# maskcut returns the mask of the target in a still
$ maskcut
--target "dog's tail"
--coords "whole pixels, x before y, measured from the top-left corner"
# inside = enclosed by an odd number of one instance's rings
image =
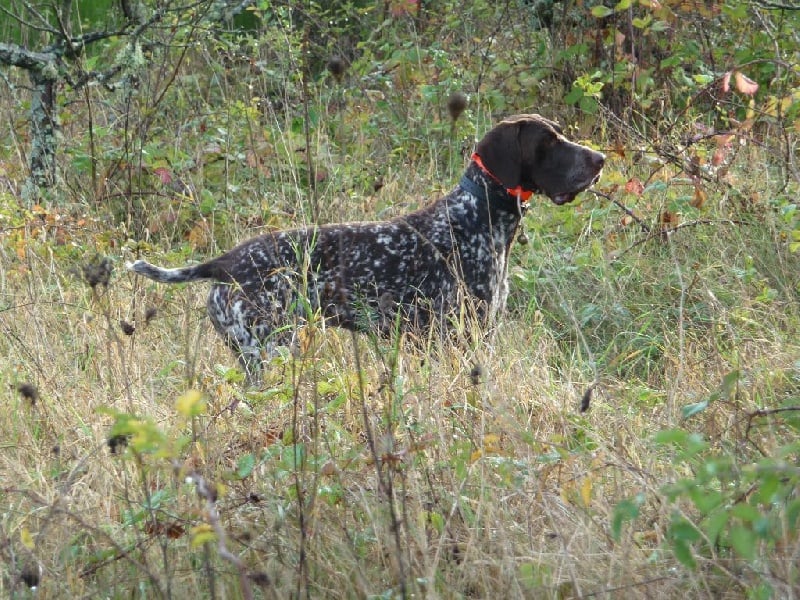
[[[159,282],[168,283],[177,283],[186,282],[204,279],[218,279],[217,275],[209,267],[208,263],[179,268],[164,268],[153,265],[144,260],[136,260],[138,261],[126,263],[126,268],[139,274]]]

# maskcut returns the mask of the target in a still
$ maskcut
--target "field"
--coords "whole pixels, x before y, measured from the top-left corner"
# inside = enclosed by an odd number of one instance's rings
[[[797,65],[778,76],[731,70],[683,92],[654,77],[649,89],[617,87],[599,75],[576,86],[562,77],[563,62],[592,60],[577,50],[563,57],[546,30],[523,18],[530,4],[478,2],[463,14],[417,20],[396,2],[381,21],[370,2],[340,8],[360,18],[358,32],[331,21],[342,47],[306,58],[321,34],[279,12],[247,36],[200,30],[200,19],[156,31],[171,43],[146,50],[117,89],[63,84],[59,89],[58,181],[33,192],[28,183],[30,86],[22,69],[3,70],[0,187],[0,598],[800,598],[800,214],[797,210]],[[560,208],[537,196],[525,218],[525,240],[514,245],[509,308],[479,342],[441,343],[434,330],[426,341],[336,330],[313,313],[299,323],[301,349],[272,358],[261,386],[251,387],[204,314],[208,284],[163,286],[125,272],[124,262],[139,257],[170,267],[210,257],[267,228],[336,221],[384,219],[407,212],[447,192],[458,182],[474,142],[504,115],[535,111],[560,120],[569,137],[607,153],[607,164],[597,189]],[[682,15],[698,26],[722,22],[726,43],[755,44],[728,2],[729,12]],[[452,119],[447,100],[462,90],[468,100],[465,112]],[[104,53],[119,57],[127,46],[121,36]],[[519,16],[516,27],[497,27],[510,11]],[[797,58],[796,33],[781,38]],[[724,83],[727,95],[712,102],[707,95]],[[91,53],[82,59],[87,70],[104,59]],[[369,41],[346,45],[360,31]],[[549,64],[535,74],[526,64]]]

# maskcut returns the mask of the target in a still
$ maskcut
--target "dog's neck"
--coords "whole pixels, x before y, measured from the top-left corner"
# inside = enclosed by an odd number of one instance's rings
[[[473,159],[459,183],[460,188],[474,196],[500,210],[521,216],[527,210],[532,192],[519,189],[508,189],[500,182],[481,164]]]

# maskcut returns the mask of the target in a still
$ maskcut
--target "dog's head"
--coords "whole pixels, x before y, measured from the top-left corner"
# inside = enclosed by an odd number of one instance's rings
[[[556,204],[560,205],[571,201],[582,191],[588,188],[598,180],[606,157],[601,153],[566,139],[557,123],[535,114],[522,114],[504,120],[486,134],[476,147],[476,152],[486,169],[508,189],[520,188],[545,194]]]

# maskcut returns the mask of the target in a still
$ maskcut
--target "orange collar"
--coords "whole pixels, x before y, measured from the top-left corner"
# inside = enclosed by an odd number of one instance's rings
[[[513,188],[506,188],[506,190],[509,195],[523,203],[527,204],[534,193],[534,191],[524,189],[519,185]],[[503,184],[483,163],[481,158],[477,153],[473,153],[471,158],[482,171],[494,181],[503,186]]]

